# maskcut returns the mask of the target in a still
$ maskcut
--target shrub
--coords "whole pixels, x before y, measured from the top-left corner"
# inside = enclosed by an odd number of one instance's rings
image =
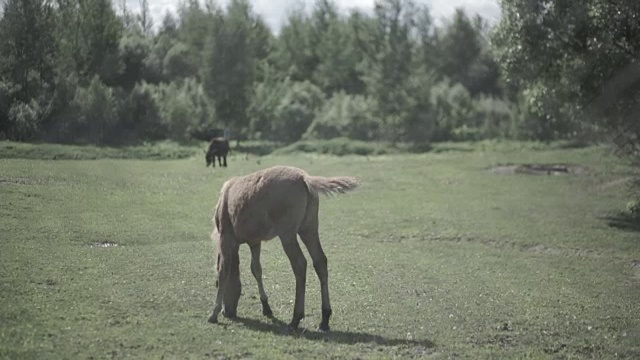
[[[335,155],[339,156],[350,155],[377,155],[399,153],[403,150],[388,143],[372,142],[367,142],[345,138],[335,138],[330,140],[302,140],[282,148],[276,150],[273,154],[287,154],[303,152],[304,153],[314,153]]]
[[[376,138],[380,130],[381,120],[374,116],[375,107],[374,100],[358,95],[349,95],[342,92],[335,94],[329,99],[318,113],[314,120],[305,133],[303,138],[308,139],[330,139],[338,137],[346,137],[359,140],[371,140]]]

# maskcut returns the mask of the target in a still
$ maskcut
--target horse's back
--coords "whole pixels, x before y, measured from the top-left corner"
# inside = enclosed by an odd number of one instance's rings
[[[216,137],[218,138],[214,138],[210,141],[209,150],[210,151],[217,153],[222,153],[226,154],[229,151],[230,147],[228,140],[222,137]]]
[[[296,168],[279,166],[260,171],[244,176],[231,179],[224,189],[227,211],[233,227],[236,239],[242,243],[246,242],[251,243],[267,240],[284,233],[298,230],[306,215],[307,205],[309,192],[305,182],[305,172]]]

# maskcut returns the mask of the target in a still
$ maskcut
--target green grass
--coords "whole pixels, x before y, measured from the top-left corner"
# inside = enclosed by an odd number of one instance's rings
[[[179,160],[59,160],[0,159],[0,358],[272,358],[277,359],[324,358],[533,358],[640,358],[640,232],[610,226],[610,218],[627,204],[625,181],[633,172],[601,148],[565,149],[512,144],[458,151],[434,152],[420,155],[348,156],[305,155],[233,156],[227,169],[208,169],[199,155]],[[209,237],[212,227],[210,220],[221,184],[228,178],[277,164],[297,165],[316,175],[353,175],[362,178],[362,187],[356,192],[320,201],[321,239],[329,260],[331,298],[334,312],[328,335],[314,331],[320,320],[319,284],[310,265],[308,271],[305,331],[290,335],[283,330],[293,311],[294,277],[277,239],[263,245],[263,269],[266,287],[277,322],[262,317],[257,287],[250,272],[248,247],[241,247],[242,294],[236,323],[223,318],[220,325],[207,324],[214,297],[214,247]],[[589,175],[548,176],[498,175],[484,170],[497,163],[573,163],[589,167]],[[121,246],[102,248],[89,245],[107,241]]]

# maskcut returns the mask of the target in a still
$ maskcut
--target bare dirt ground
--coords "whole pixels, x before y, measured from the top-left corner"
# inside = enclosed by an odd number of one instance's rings
[[[506,175],[515,174],[538,175],[581,175],[589,173],[589,169],[582,166],[571,164],[507,164],[505,165],[500,165],[489,168],[488,170],[493,173]]]

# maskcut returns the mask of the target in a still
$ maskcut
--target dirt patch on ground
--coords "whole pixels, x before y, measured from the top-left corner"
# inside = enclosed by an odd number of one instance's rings
[[[122,246],[118,244],[113,242],[105,241],[98,241],[100,242],[96,242],[89,244],[89,247],[94,248],[106,248],[118,247]]]
[[[0,185],[36,185],[37,183],[34,179],[28,178],[21,178],[17,177],[11,178],[0,177]]]
[[[571,164],[505,164],[495,166],[488,169],[491,173],[507,175],[514,174],[539,175],[583,175],[589,173],[589,169],[582,166]]]
[[[620,187],[621,186],[625,186],[633,180],[635,178],[632,176],[626,176],[628,177],[624,177],[609,181],[600,185],[598,188],[600,190],[606,190],[610,188]]]
[[[631,262],[631,266],[634,271],[634,274],[635,278],[640,279],[640,260],[635,260]]]
[[[575,248],[555,248],[540,244],[534,244],[532,245],[523,245],[521,248],[523,251],[542,254],[556,255],[569,256],[573,256],[583,258],[600,258],[604,255],[592,250],[579,249]]]

